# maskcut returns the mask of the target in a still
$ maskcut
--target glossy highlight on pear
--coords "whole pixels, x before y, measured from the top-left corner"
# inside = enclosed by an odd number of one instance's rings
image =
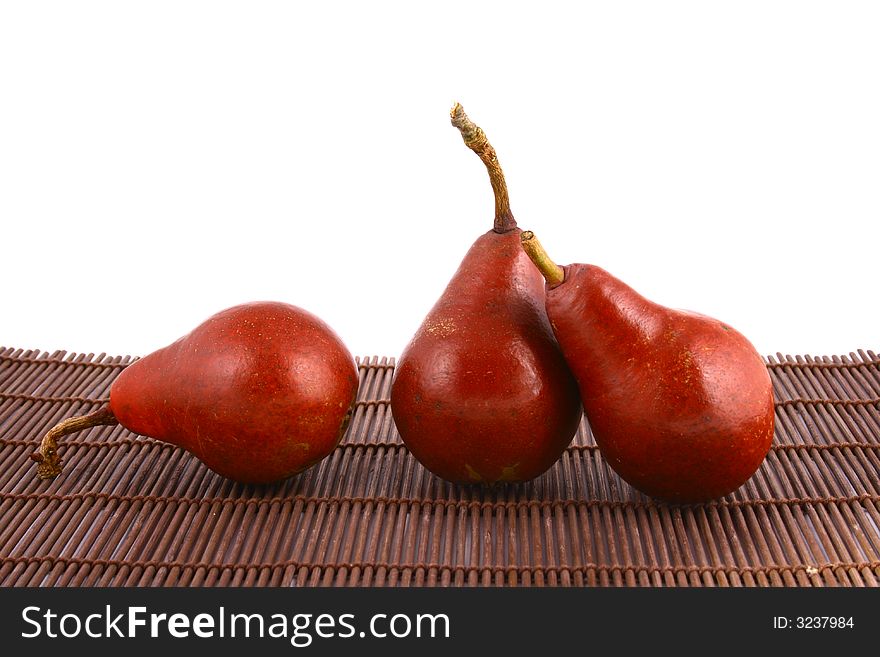
[[[584,410],[599,449],[610,466],[628,483],[650,496],[678,503],[702,502],[728,495],[744,484],[760,466],[770,449],[774,432],[774,407],[772,386],[767,368],[749,340],[725,323],[698,313],[668,308],[650,301],[603,269],[586,263],[557,267],[531,232],[526,230],[521,237],[523,248],[547,280],[546,307],[556,338],[578,382]]]
[[[333,330],[318,317],[296,306],[275,302],[251,302],[221,311],[175,342],[140,359],[125,368],[111,385],[109,405],[85,417],[67,419],[46,433],[38,452],[31,456],[38,463],[38,477],[51,479],[61,473],[61,463],[56,439],[89,426],[120,424],[133,432],[185,448],[219,475],[244,483],[268,483],[285,479],[314,465],[333,451],[347,428],[358,387],[358,373],[353,357]]]

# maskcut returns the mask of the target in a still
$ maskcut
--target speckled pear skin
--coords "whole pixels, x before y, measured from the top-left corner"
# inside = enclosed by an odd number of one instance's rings
[[[131,431],[183,447],[220,475],[244,483],[268,483],[285,479],[317,463],[333,450],[345,432],[358,387],[356,363],[339,337],[321,319],[298,307],[278,302],[254,302],[220,311],[181,339],[134,362],[122,371],[111,387],[110,409],[120,423]]]
[[[603,457],[622,478],[647,495],[677,503],[694,503],[719,498],[739,488],[755,473],[769,451],[774,431],[774,401],[768,369],[750,342],[740,333],[721,321],[696,313],[668,308],[650,301],[600,267],[578,263],[564,267],[565,280],[556,286],[548,285],[546,307],[556,338],[577,380],[586,416]]]
[[[401,355],[396,366],[391,394],[391,408],[398,431],[409,450],[431,472],[448,481],[467,484],[525,481],[537,477],[555,463],[571,440],[583,415],[576,384],[560,352],[545,313],[543,278],[520,248],[519,228],[503,232],[489,231],[476,240],[443,293]]]

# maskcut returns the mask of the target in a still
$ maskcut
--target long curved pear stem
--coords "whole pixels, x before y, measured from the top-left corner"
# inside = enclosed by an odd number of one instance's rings
[[[61,422],[48,431],[41,441],[38,451],[31,454],[31,459],[38,464],[37,473],[38,479],[49,479],[57,477],[62,471],[62,461],[57,451],[57,439],[75,432],[91,427],[105,425],[117,425],[118,421],[108,406],[107,405],[87,415],[69,418]]]
[[[494,230],[500,234],[514,229],[517,225],[510,208],[509,196],[504,175],[499,163],[496,153],[482,129],[471,121],[460,104],[456,102],[450,113],[451,122],[461,133],[464,143],[479,156],[481,160],[487,168],[495,199],[495,211]]]
[[[549,256],[537,238],[532,231],[524,231],[521,235],[521,243],[525,252],[540,271],[549,285],[554,286],[561,284],[565,279],[565,274],[564,269],[555,263]]]

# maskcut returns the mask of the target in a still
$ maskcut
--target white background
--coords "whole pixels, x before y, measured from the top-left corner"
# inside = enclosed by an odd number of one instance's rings
[[[750,337],[761,353],[837,354],[878,347],[878,248],[880,220],[880,4],[873,2],[611,2],[605,3],[153,2],[21,2],[0,4],[0,278],[2,285],[0,345],[140,355],[165,345],[222,308],[253,299],[285,300],[313,311],[335,328],[356,355],[398,355],[476,237],[491,227],[494,206],[486,172],[447,120],[456,99],[487,133],[506,173],[514,212],[522,228],[534,230],[557,261],[598,263],[659,303],[701,311],[729,322]]]

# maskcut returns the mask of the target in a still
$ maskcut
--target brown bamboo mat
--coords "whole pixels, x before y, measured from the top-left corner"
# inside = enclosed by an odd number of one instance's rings
[[[775,444],[760,471],[738,492],[710,504],[678,507],[656,503],[625,485],[603,462],[585,423],[557,465],[534,482],[490,490],[450,485],[427,473],[402,446],[388,407],[393,358],[359,358],[360,390],[353,421],[341,445],[318,466],[277,486],[243,486],[218,477],[184,451],[115,427],[99,427],[62,441],[66,473],[51,482],[37,481],[29,456],[42,434],[59,420],[94,409],[131,358],[0,349],[0,586],[504,586],[877,586],[880,579],[880,359],[870,350],[839,357],[769,357],[767,361],[777,399]]]

